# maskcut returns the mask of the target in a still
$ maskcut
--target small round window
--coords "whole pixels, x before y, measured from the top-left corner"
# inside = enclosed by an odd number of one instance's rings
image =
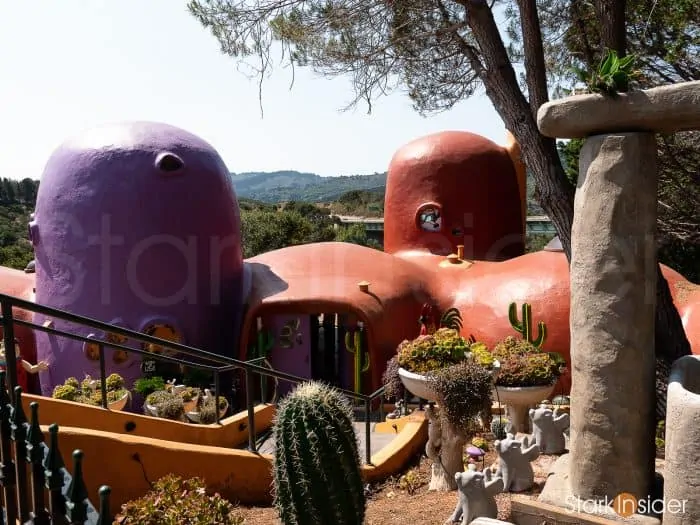
[[[440,232],[442,227],[442,215],[440,206],[431,202],[430,204],[426,204],[420,207],[417,214],[417,222],[420,229],[427,232]]]
[[[122,364],[128,360],[128,352],[122,349],[118,348],[111,348],[112,359],[115,364]],[[109,343],[123,346],[127,341],[127,337],[112,333],[108,333],[106,339],[107,343]]]
[[[147,327],[144,331],[145,334],[154,337],[177,343],[182,343],[182,338],[180,334],[173,326],[163,323],[161,324],[154,324]],[[160,345],[152,343],[143,343],[142,347],[144,351],[155,354],[174,354],[175,352],[167,349]]]

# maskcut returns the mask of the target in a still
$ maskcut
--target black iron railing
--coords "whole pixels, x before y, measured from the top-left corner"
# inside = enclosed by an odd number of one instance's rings
[[[297,384],[310,380],[278,371],[259,363],[259,359],[244,361],[212,353],[183,344],[158,338],[128,329],[0,293],[0,311],[5,341],[14,340],[14,326],[24,326],[34,330],[87,343],[99,345],[100,384],[103,408],[107,408],[105,348],[116,349],[138,354],[149,359],[155,359],[206,371],[213,374],[215,405],[218,408],[221,395],[221,375],[235,371],[242,371],[244,375],[248,433],[248,451],[257,452],[255,429],[255,416],[254,375],[273,378]],[[100,338],[83,336],[70,331],[56,328],[52,324],[43,325],[13,316],[13,308],[44,315],[55,321],[61,321],[77,326],[87,327],[103,333],[121,336],[137,343],[158,345],[174,355],[155,354],[143,349],[141,345],[127,346]],[[338,388],[343,395],[364,405],[365,433],[365,462],[371,465],[371,414],[373,401],[382,398],[385,390],[381,387],[369,395]],[[14,393],[12,389],[17,382],[15,345],[6,344],[7,381],[11,388],[9,392],[12,400]],[[217,425],[220,421],[219,411],[215,410]]]
[[[20,523],[38,525],[112,525],[109,504],[110,487],[102,486],[99,491],[100,507],[99,513],[89,500],[82,472],[83,453],[79,450],[74,450],[72,474],[66,469],[59,448],[59,427],[54,424],[49,427],[49,445],[45,444],[45,436],[39,424],[39,405],[36,401],[30,404],[31,415],[28,421],[23,408],[21,387],[15,386],[11,402],[9,393],[5,388],[7,378],[5,371],[0,371],[0,482],[4,503],[3,513],[0,517],[0,523],[7,524]],[[48,502],[45,501],[45,491],[49,493]]]

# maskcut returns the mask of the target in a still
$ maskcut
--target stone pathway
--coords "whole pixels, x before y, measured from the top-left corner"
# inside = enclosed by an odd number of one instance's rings
[[[375,431],[376,423],[370,423],[371,430],[370,443],[370,448],[371,454],[375,454],[391,442],[397,434],[381,433]],[[365,424],[362,422],[355,422],[354,425],[356,434],[358,438],[358,444],[361,462],[365,463]],[[275,444],[271,433],[259,446],[259,452],[262,454],[274,454],[274,448]]]

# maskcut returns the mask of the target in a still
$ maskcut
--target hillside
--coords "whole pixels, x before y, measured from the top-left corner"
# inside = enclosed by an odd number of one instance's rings
[[[251,172],[236,174],[232,173],[232,180],[238,196],[263,202],[271,203],[288,201],[327,202],[336,200],[345,193],[355,190],[369,190],[384,187],[386,182],[386,173],[379,174],[330,177],[322,177],[316,174],[293,171],[279,171],[275,172]]]
[[[386,173],[365,175],[330,177],[322,177],[316,174],[293,171],[279,171],[275,172],[251,172],[231,175],[238,197],[269,203],[292,201],[299,201],[321,203],[333,203],[328,205],[333,213],[352,215],[381,216],[383,212],[383,196],[386,183]],[[528,215],[544,215],[543,211],[536,201],[534,180],[528,176]]]

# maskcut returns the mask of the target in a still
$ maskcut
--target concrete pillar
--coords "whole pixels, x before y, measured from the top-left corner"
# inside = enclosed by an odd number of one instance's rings
[[[621,133],[589,137],[582,148],[572,236],[570,329],[571,333],[572,389],[570,464],[569,478],[573,495],[588,500],[608,498],[610,502],[620,493],[629,493],[638,498],[646,498],[651,490],[654,474],[654,455],[655,369],[654,348],[656,261],[655,242],[657,191],[656,144],[652,133]]]

